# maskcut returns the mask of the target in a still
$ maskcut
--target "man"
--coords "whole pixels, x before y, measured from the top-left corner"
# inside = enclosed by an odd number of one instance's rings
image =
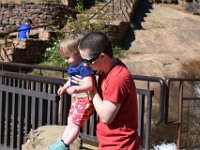
[[[138,125],[138,112],[137,103],[136,88],[133,80],[130,73],[124,64],[120,60],[113,57],[112,44],[110,40],[104,33],[100,32],[92,32],[85,35],[82,39],[79,44],[79,50],[82,58],[85,64],[89,66],[93,70],[99,72],[99,84],[98,91],[95,86],[93,89],[93,103],[99,118],[97,126],[97,135],[99,142],[99,150],[138,150],[140,147],[141,141],[137,131]],[[76,79],[81,85],[81,79]]]
[[[25,23],[21,25],[18,29],[18,39],[28,39],[29,37],[31,26],[30,26],[32,23],[31,19],[25,19]]]

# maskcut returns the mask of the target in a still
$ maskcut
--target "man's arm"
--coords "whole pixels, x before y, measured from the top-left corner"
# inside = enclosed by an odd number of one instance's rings
[[[97,113],[99,116],[102,122],[107,123],[105,124],[109,124],[112,123],[112,122],[115,118],[121,106],[121,104],[115,103],[108,100],[102,100],[95,87],[94,93],[93,102],[93,103]]]

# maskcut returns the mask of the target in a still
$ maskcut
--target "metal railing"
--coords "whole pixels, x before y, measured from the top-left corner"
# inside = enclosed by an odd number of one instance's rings
[[[168,125],[175,125],[177,129],[177,139],[176,137],[177,150],[182,149],[199,149],[200,147],[199,139],[200,137],[200,78],[192,78],[194,79],[188,78],[170,78],[167,82],[167,100],[165,105],[166,109],[165,118],[165,123]],[[175,112],[177,114],[175,119],[174,116]],[[172,98],[171,98],[170,94],[174,94]],[[174,95],[178,95],[175,97]],[[173,102],[173,104],[169,104]],[[172,116],[173,113],[173,118]]]
[[[137,93],[139,96],[138,102],[139,106],[138,110],[138,132],[140,136],[142,139],[142,148],[146,150],[149,150],[151,146],[150,146],[151,128],[151,123],[152,105],[152,98],[154,94],[155,93],[151,90],[141,89],[137,89]],[[145,104],[146,102],[146,106]],[[145,116],[146,114],[146,118]]]
[[[156,125],[161,125],[159,124],[163,123],[164,119],[165,106],[164,106],[166,99],[166,86],[165,82],[162,78],[156,77],[145,76],[139,75],[134,75],[133,78],[135,81],[142,81],[147,83],[145,89],[149,89],[154,90],[151,88],[151,84],[155,83],[159,84],[159,93],[157,93],[159,96],[159,116],[158,116],[156,121],[155,122]]]
[[[0,72],[0,142],[1,146],[6,147],[12,149],[16,148],[21,150],[21,146],[26,140],[27,135],[32,127],[33,130],[40,126],[50,124],[62,124],[64,116],[58,113],[62,110],[59,105],[60,97],[56,93],[59,86],[63,84],[63,80],[59,79],[35,76],[10,72],[5,72]],[[69,102],[66,106],[70,106]]]
[[[107,14],[109,14],[111,18],[110,17],[111,21],[113,16],[113,20],[117,21],[116,20],[115,18],[118,18],[118,21],[125,22],[127,23],[131,21],[132,13],[133,10],[131,10],[135,7],[133,7],[134,3],[137,4],[137,1],[133,0],[125,0],[127,1],[121,0],[110,0],[108,1],[103,5],[99,7],[98,11],[94,13],[94,14],[89,17],[88,21],[89,21],[99,15],[100,14],[101,16],[103,11],[104,13],[104,15],[103,16]]]
[[[66,81],[63,79],[45,77],[27,74],[22,73],[10,72],[4,70],[0,72],[0,80],[1,82],[0,89],[0,140],[1,146],[13,149],[20,149],[22,144],[26,141],[27,135],[31,128],[34,129],[47,124],[54,124],[67,125],[67,116],[69,109],[70,105],[70,101],[65,100],[71,98],[67,94],[61,97],[56,94],[56,92],[60,85],[61,85]],[[150,87],[143,89],[137,89],[138,100],[139,104],[138,124],[138,131],[141,137],[143,138],[142,147],[147,150],[152,146],[150,144],[151,126],[152,98],[155,92]],[[81,134],[82,138],[94,142],[98,142],[95,131],[96,131],[96,127],[97,117],[95,113],[83,128],[82,127]],[[133,79],[146,82],[149,86],[153,82],[158,82],[161,86],[161,90],[160,94],[164,94],[164,82],[159,78],[140,76],[133,76]],[[20,68],[19,70],[23,72],[23,67],[28,67],[41,69],[52,69],[64,73],[65,70],[61,69],[56,69],[54,68],[21,64],[5,63],[0,62],[5,68],[5,65],[13,65]],[[164,99],[163,100],[164,95],[162,95],[160,102],[160,107],[163,107]],[[163,109],[160,108],[160,115],[164,114]],[[159,122],[160,124],[163,118],[164,117],[160,116],[157,118],[161,118]]]
[[[1,62],[0,60],[0,70],[3,71],[13,71],[14,69],[14,72],[22,73],[26,73],[32,71],[34,69],[40,70],[39,71],[38,75],[44,76],[42,75],[42,71],[46,70],[47,71],[52,71],[50,72],[54,71],[61,74],[57,77],[60,78],[64,79],[66,71],[66,69],[56,67],[48,66],[30,65],[32,64],[15,63],[13,62]]]

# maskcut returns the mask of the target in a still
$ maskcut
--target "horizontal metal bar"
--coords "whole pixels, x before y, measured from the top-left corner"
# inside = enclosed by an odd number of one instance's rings
[[[49,83],[53,84],[60,85],[64,84],[66,81],[67,80],[62,79],[47,77],[36,75],[32,75],[28,74],[18,73],[6,71],[0,71],[0,76],[3,77],[18,79],[30,81],[35,81],[45,83]]]
[[[181,81],[200,81],[200,78],[170,78],[167,80],[168,86],[170,82],[173,81],[178,81],[176,82]]]
[[[33,65],[20,63],[8,62],[0,62],[0,65],[3,66],[9,66],[20,67],[33,69],[37,69],[50,70],[55,71],[66,72],[66,69],[61,68],[57,67],[45,66]]]
[[[200,100],[200,97],[183,97],[182,100]]]
[[[58,95],[49,93],[47,93],[36,91],[29,90],[20,88],[7,86],[3,85],[0,84],[0,91],[10,92],[13,93],[17,94],[30,96],[36,98],[40,98],[47,99],[53,101],[55,101],[55,96],[59,96]]]

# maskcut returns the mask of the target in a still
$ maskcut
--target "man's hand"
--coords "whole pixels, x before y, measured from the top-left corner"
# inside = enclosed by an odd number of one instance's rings
[[[72,76],[71,78],[71,82],[73,82],[73,83],[81,85],[83,80],[83,78],[81,76],[77,75],[76,76]]]

